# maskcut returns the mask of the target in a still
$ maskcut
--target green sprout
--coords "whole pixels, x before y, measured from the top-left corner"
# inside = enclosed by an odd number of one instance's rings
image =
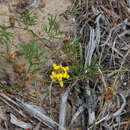
[[[21,47],[22,50],[21,50],[23,54],[28,61],[33,64],[38,64],[38,62],[39,64],[38,59],[41,60],[39,59],[43,56],[43,52],[37,42],[37,41],[34,40],[32,41],[31,42],[26,44],[22,44]]]
[[[72,42],[71,40],[69,44],[66,49],[65,47],[63,50],[68,56],[69,58],[70,56],[71,64],[70,62],[71,66],[71,70],[70,68],[72,74],[77,77],[81,80],[88,79],[92,78],[94,75],[96,71],[97,73],[97,69],[99,66],[99,58],[97,57],[93,57],[93,58],[90,65],[87,66],[87,71],[86,73],[86,68],[84,68],[84,64],[85,60],[83,53],[84,48],[83,43],[82,45],[79,41],[79,39],[74,39]]]
[[[32,15],[32,14],[33,13],[28,11],[24,13],[21,18],[21,22],[25,25],[28,26],[32,26],[36,25],[37,21],[37,17]]]
[[[10,42],[10,38],[13,37],[13,33],[6,31],[6,29],[1,26],[0,29],[0,43],[4,44],[5,43],[9,43]]]
[[[57,20],[57,16],[52,16],[52,15],[48,17],[48,19],[49,25],[44,27],[44,30],[46,34],[47,34],[50,39],[54,39],[55,38],[57,39],[60,38],[58,37],[64,33],[60,31],[60,25],[58,21]]]
[[[21,47],[21,51],[23,55],[28,61],[30,64],[29,72],[31,69],[31,73],[36,73],[40,71],[41,71],[41,69],[40,65],[44,63],[42,60],[43,55],[43,51],[40,46],[37,42],[38,41],[33,40],[28,43],[22,44]]]
[[[6,46],[6,50],[8,54],[9,53],[10,45],[11,40],[9,40],[13,37],[13,33],[8,31],[7,30],[7,29],[2,26],[0,26],[0,43]]]

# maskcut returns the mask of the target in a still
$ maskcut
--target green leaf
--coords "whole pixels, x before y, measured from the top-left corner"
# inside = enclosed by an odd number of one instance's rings
[[[37,16],[33,16],[31,12],[27,11],[28,12],[25,12],[22,16],[20,20],[23,24],[27,26],[31,26],[36,25],[37,21]]]
[[[57,16],[56,15],[54,16],[50,15],[48,18],[48,21],[49,25],[44,27],[43,28],[44,32],[47,34],[50,39],[56,38],[55,39],[59,38],[59,36],[60,36],[64,33],[60,31],[60,25],[58,21],[57,20]]]
[[[40,59],[43,55],[43,51],[38,44],[37,41],[33,41],[35,40],[31,41],[29,42],[31,43],[25,43],[21,45],[21,51],[22,53],[28,61],[32,64],[35,64],[33,63],[37,64],[40,62],[36,61],[34,63],[33,59],[39,59],[40,61]]]
[[[5,44],[6,42],[6,44],[10,42],[10,38],[14,37],[13,36],[13,33],[11,32],[6,31],[6,29],[3,29],[1,26],[0,31],[0,43]]]

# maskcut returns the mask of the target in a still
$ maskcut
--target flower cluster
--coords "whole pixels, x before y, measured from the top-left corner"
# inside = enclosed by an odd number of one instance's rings
[[[68,73],[69,67],[67,66],[68,67],[64,67],[61,65],[54,64],[52,65],[53,69],[53,70],[50,76],[50,77],[53,81],[54,82],[59,82],[60,86],[63,87],[64,86],[63,79],[68,79],[70,77]]]

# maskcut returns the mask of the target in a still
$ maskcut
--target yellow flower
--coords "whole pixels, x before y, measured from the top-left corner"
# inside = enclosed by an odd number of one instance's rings
[[[64,86],[63,79],[68,79],[70,77],[67,71],[69,70],[69,69],[68,65],[67,67],[63,67],[62,65],[53,64],[53,66],[52,64],[53,70],[50,76],[50,78],[51,78],[53,82],[58,82],[61,88],[62,87]]]

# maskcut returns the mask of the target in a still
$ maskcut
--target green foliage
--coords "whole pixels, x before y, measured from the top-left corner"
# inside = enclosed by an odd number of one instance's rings
[[[37,21],[37,17],[32,15],[32,13],[27,11],[27,12],[24,13],[21,18],[21,22],[25,25],[28,26],[32,26],[36,25]]]
[[[64,33],[60,31],[60,25],[58,21],[57,20],[57,16],[53,16],[51,14],[48,18],[49,25],[44,27],[45,28],[43,28],[45,32],[50,39],[56,38],[60,38],[58,37]]]
[[[94,57],[92,60],[90,65],[88,66],[87,67],[87,72],[82,63],[76,63],[78,64],[75,63],[72,67],[72,73],[79,77],[80,80],[89,79],[91,79],[94,75],[95,77],[95,75],[98,70],[97,70],[99,66],[98,62],[99,64],[99,61],[97,57]]]
[[[5,28],[1,26],[0,29],[0,43],[4,44],[8,44],[10,42],[10,38],[13,37],[13,33],[6,31],[6,28]]]
[[[40,63],[40,59],[41,59],[43,55],[43,51],[42,50],[38,44],[37,41],[33,41],[35,40],[31,41],[29,42],[31,43],[26,43],[21,45],[21,51],[22,53],[28,61],[32,64],[39,64]]]
[[[90,77],[88,78],[92,78],[92,76],[94,76],[98,70],[97,71],[98,67],[102,68],[101,67],[100,65],[99,67],[99,57],[93,57],[93,58],[90,65],[87,66],[87,71],[85,72],[85,76]],[[85,68],[85,70],[86,70],[86,69]]]
[[[84,70],[83,65],[84,64],[81,54],[80,54],[82,50],[81,51],[82,48],[80,46],[81,44],[78,39],[74,39],[76,40],[70,41],[70,43],[64,43],[69,45],[65,48],[63,50],[68,56],[70,58],[71,62],[70,65],[71,63],[71,72],[76,76],[81,75],[82,74]]]
[[[91,77],[95,75],[95,72],[97,72],[97,68],[99,67],[99,58],[97,57],[93,57],[93,58],[90,65],[87,66],[87,71],[86,73],[86,68],[84,68],[84,61],[85,63],[84,59],[85,59],[83,52],[84,48],[83,44],[80,43],[78,39],[73,40],[72,42],[70,42],[68,47],[64,49],[64,51],[68,56],[69,57],[71,58],[71,73],[77,77],[81,80],[93,78]]]

